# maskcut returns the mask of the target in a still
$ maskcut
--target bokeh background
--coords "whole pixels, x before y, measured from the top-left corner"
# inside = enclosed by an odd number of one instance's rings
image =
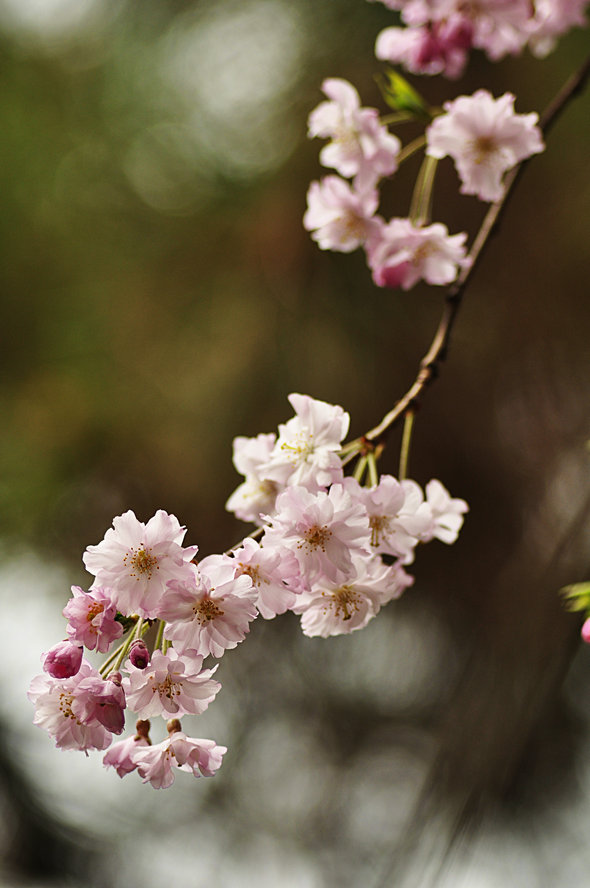
[[[532,161],[467,294],[440,379],[427,394],[416,422],[410,474],[423,484],[435,476],[472,505],[462,536],[453,549],[434,543],[418,556],[415,586],[362,632],[328,641],[304,638],[293,615],[254,625],[247,641],[221,662],[222,695],[193,732],[231,747],[215,780],[180,779],[165,793],[102,769],[99,757],[60,752],[32,721],[25,691],[44,651],[64,635],[62,611],[72,583],[88,585],[80,555],[128,507],[145,521],[160,507],[177,515],[203,554],[225,550],[246,531],[222,506],[239,481],[231,464],[231,438],[274,430],[292,414],[285,396],[296,390],[346,407],[356,436],[374,425],[409,385],[438,321],[443,297],[433,288],[391,293],[373,287],[361,256],[321,253],[300,225],[308,182],[319,176],[318,145],[306,141],[306,120],[327,75],[349,78],[367,105],[383,107],[375,81],[374,38],[393,17],[381,4],[348,0],[0,0],[1,266],[0,577],[3,689],[0,699],[0,878],[2,886],[155,886],[173,881],[198,888],[398,886],[464,888],[590,886],[590,767],[590,651],[579,648],[579,618],[564,612],[557,594],[563,584],[590,578],[589,352],[590,92],[573,102],[548,139],[547,152]],[[576,31],[543,62],[526,55],[494,65],[476,54],[461,81],[413,80],[433,104],[484,85],[496,95],[512,90],[518,111],[541,110],[589,50],[588,31]],[[459,197],[452,164],[443,162],[435,190],[435,216],[453,231],[475,231],[485,209],[473,198]],[[418,159],[389,186],[386,213],[405,215]],[[400,438],[391,436],[382,469],[396,473]]]

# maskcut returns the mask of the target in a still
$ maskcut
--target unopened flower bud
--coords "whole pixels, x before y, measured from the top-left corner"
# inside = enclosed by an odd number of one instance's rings
[[[590,617],[585,620],[585,621],[582,627],[581,632],[581,636],[583,641],[590,644]]]
[[[83,649],[83,645],[77,644],[68,640],[58,643],[45,654],[43,665],[44,670],[49,673],[52,677],[59,679],[63,679],[71,677],[75,675],[79,672],[82,660]]]
[[[176,718],[170,719],[167,723],[167,730],[170,735],[176,732],[182,731],[180,720]]]
[[[141,639],[137,639],[130,645],[129,655],[129,659],[133,666],[140,669],[144,669],[150,664],[150,654],[145,642]]]
[[[151,725],[149,720],[145,720],[139,719],[136,723],[136,740],[143,739],[147,741],[149,745],[151,745],[151,741],[149,737],[149,733]]]

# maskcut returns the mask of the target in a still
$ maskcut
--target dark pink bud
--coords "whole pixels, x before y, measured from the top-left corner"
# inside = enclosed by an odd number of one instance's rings
[[[82,660],[83,649],[83,645],[77,644],[68,640],[58,643],[45,654],[43,665],[44,670],[50,674],[53,678],[63,679],[71,677],[75,675],[79,672]]]
[[[96,716],[100,723],[109,730],[116,734],[120,734],[123,730],[124,726],[124,711],[126,704],[124,691],[121,686],[121,678],[120,673],[114,673],[105,681],[103,691],[100,702],[97,709]]]
[[[150,652],[142,639],[137,639],[130,645],[129,656],[132,665],[140,669],[144,669],[150,664]]]

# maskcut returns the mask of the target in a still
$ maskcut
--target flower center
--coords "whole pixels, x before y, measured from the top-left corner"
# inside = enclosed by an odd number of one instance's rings
[[[208,597],[194,605],[193,610],[198,620],[201,625],[207,622],[213,621],[216,617],[224,615],[224,611],[219,608],[215,602],[215,601]]]
[[[434,245],[431,241],[424,241],[415,250],[411,261],[414,266],[419,266],[434,253],[437,251]]]
[[[281,446],[281,450],[286,452],[286,456],[293,462],[296,462],[303,458],[303,460],[312,449],[313,445],[312,440],[314,435],[306,431],[297,432],[291,440],[282,442]]]
[[[298,544],[298,548],[306,548],[309,554],[315,550],[320,549],[325,553],[326,549],[326,545],[332,535],[332,531],[325,525],[321,526],[317,525],[312,525],[304,534],[303,538]]]
[[[74,697],[72,694],[68,694],[64,692],[60,692],[59,697],[59,709],[61,714],[66,718],[74,719],[79,725],[81,723],[74,714],[71,708]]]
[[[178,682],[174,682],[169,674],[164,680],[158,684],[155,684],[152,688],[153,694],[157,691],[160,696],[165,696],[172,701],[173,697],[181,694],[181,688]]]
[[[379,546],[381,534],[385,535],[390,529],[390,522],[386,515],[377,516],[379,515],[372,515],[369,519],[369,523],[371,530],[371,546],[375,547]]]
[[[152,577],[154,569],[159,571],[158,558],[152,554],[150,549],[146,547],[141,543],[141,548],[137,549],[131,548],[126,554],[122,562],[132,568],[130,575],[138,580],[143,576],[149,581]]]
[[[89,607],[86,619],[91,624],[96,616],[104,611],[104,604],[99,602],[95,602]],[[91,632],[97,633],[97,628],[91,625],[89,628]]]
[[[497,149],[497,145],[494,139],[490,136],[480,136],[473,140],[470,145],[472,159],[475,164],[479,165],[486,162],[491,155],[495,153]]]
[[[269,580],[264,580],[260,575],[259,569],[259,565],[246,565],[240,562],[239,567],[240,575],[247,575],[251,578],[254,585],[259,587],[262,582],[264,582],[268,584]]]
[[[348,586],[345,585],[330,593],[321,593],[324,595],[329,595],[332,600],[330,603],[336,616],[344,621],[350,620],[355,612],[359,611],[359,604],[362,598]]]
[[[366,219],[358,214],[351,210],[346,210],[341,217],[341,223],[344,236],[362,241],[367,237],[368,227]]]

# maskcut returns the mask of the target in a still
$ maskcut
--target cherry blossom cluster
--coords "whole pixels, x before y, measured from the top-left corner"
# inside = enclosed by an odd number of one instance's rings
[[[382,79],[382,93],[392,113],[381,117],[377,109],[363,106],[354,85],[340,78],[327,78],[321,86],[326,97],[309,115],[308,137],[329,140],[320,151],[320,163],[336,172],[310,184],[303,223],[321,249],[349,252],[362,247],[376,286],[411,290],[421,279],[431,285],[449,285],[470,265],[466,232],[451,234],[442,222],[432,222],[432,196],[438,160],[451,157],[460,181],[460,192],[490,203],[503,199],[505,174],[525,159],[545,149],[536,112],[525,114],[515,112],[515,96],[508,92],[496,98],[484,88],[446,102],[442,108],[433,107],[398,73],[390,69]],[[462,73],[472,48],[483,49],[493,61],[528,46],[538,55],[545,55],[566,30],[587,24],[584,14],[590,0],[500,0],[381,0],[387,7],[400,13],[403,27],[387,27],[377,38],[376,55],[379,60],[401,65],[416,74],[443,74],[454,79]],[[423,149],[425,157],[415,185],[410,211],[387,220],[378,213],[381,200],[380,188],[410,156]],[[405,145],[388,128],[410,120],[424,124],[424,133]]]
[[[62,614],[67,618],[66,637],[43,656],[43,674],[34,678],[28,694],[36,708],[34,723],[47,730],[61,749],[107,750],[102,761],[122,776],[135,771],[156,789],[172,785],[176,769],[211,777],[220,767],[226,748],[210,740],[186,736],[179,718],[201,715],[218,694],[221,684],[213,678],[218,665],[203,667],[206,658],[218,659],[244,639],[254,618],[270,619],[289,610],[298,615],[305,635],[327,637],[361,629],[414,581],[405,568],[413,562],[417,545],[436,538],[448,544],[456,541],[468,504],[452,497],[438,480],[429,481],[424,492],[416,482],[377,474],[375,454],[363,438],[343,446],[350,419],[341,407],[295,393],[288,398],[296,414],[274,433],[234,440],[234,465],[245,478],[228,500],[227,509],[259,528],[228,552],[197,559],[197,546],[183,546],[186,531],[174,516],[159,510],[145,525],[130,511],[115,518],[100,544],[88,546],[82,561],[94,579],[88,591],[75,586]],[[167,738],[154,744],[150,736],[150,718],[166,719]],[[113,736],[123,734],[127,712],[135,714],[135,732],[113,744]],[[87,653],[107,655],[100,669],[92,666]],[[345,476],[344,467],[357,459],[354,475]]]
[[[510,54],[519,54],[527,45],[536,56],[544,56],[554,48],[558,38],[573,27],[587,24],[585,17],[588,0],[481,0],[472,3],[461,0],[380,0],[389,8],[400,12],[404,27],[388,27],[378,35],[375,50],[377,59],[403,65],[409,72],[423,74],[443,74],[450,78],[459,77],[463,72],[471,49],[482,49],[494,61]]]
[[[244,520],[260,525],[260,542],[248,541],[232,555],[254,579],[261,597],[257,605],[261,614],[268,617],[288,609],[299,615],[304,635],[325,637],[349,633],[366,625],[384,605],[401,594],[414,581],[404,568],[413,562],[416,546],[436,538],[450,544],[455,541],[468,506],[462,499],[453,499],[438,480],[429,481],[424,492],[416,482],[368,471],[368,486],[362,486],[362,471],[345,477],[342,456],[350,458],[367,446],[362,439],[342,448],[349,425],[349,415],[340,407],[294,393],[288,397],[296,415],[278,429],[278,434],[259,435],[255,438],[237,438],[234,442],[234,465],[246,478],[227,501],[227,508]]]
[[[444,104],[444,109],[429,109],[417,94],[412,93],[421,117],[427,116],[430,121],[423,136],[404,148],[398,138],[390,133],[375,109],[361,107],[359,95],[353,85],[344,80],[331,77],[321,87],[328,98],[310,113],[309,136],[330,139],[320,152],[320,163],[338,172],[311,183],[307,196],[308,206],[303,222],[321,249],[349,252],[363,247],[375,285],[409,290],[421,279],[432,285],[449,285],[469,262],[466,250],[467,233],[451,234],[442,222],[429,223],[431,197],[437,161],[447,156],[453,159],[461,184],[460,191],[488,202],[502,198],[504,174],[526,158],[545,149],[536,113],[517,114],[514,109],[515,97],[508,92],[496,99],[486,90],[480,89],[471,96],[461,96]],[[384,179],[392,176],[402,161],[423,147],[425,151],[425,160],[416,184],[410,215],[386,220],[377,213],[380,201],[379,188]]]

